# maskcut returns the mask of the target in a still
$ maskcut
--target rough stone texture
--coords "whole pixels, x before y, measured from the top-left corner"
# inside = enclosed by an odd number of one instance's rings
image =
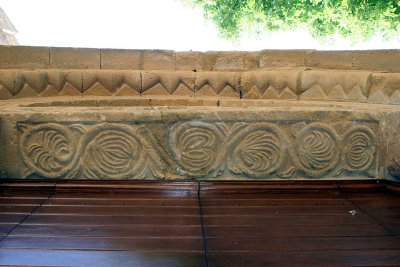
[[[259,65],[261,69],[269,68],[284,67],[305,67],[305,54],[307,50],[264,50],[260,52],[260,61]]]
[[[373,103],[380,103],[387,104],[385,103],[394,104],[400,104],[400,73],[378,73],[372,75],[371,80],[371,87],[369,91],[369,95],[368,102]]]
[[[50,48],[50,62],[51,68],[63,68],[86,69],[100,69],[100,50],[98,49],[78,48],[80,49],[62,48]]]
[[[234,72],[200,72],[196,74],[195,87],[195,97],[216,97],[218,98],[223,97],[240,97],[240,83],[239,85],[240,78],[239,74]]]
[[[12,59],[11,66],[18,68],[26,68],[30,69],[37,68],[47,68],[49,65],[49,48],[41,47],[17,46],[11,47]]]
[[[377,51],[361,51],[353,52],[354,69],[373,70],[387,71],[394,72],[400,72],[400,67],[398,62],[400,61],[400,50],[379,50]]]
[[[353,69],[353,51],[317,51],[313,50],[315,51],[310,51],[306,52],[305,64],[307,67],[311,67],[325,69],[338,69],[349,70]]]
[[[198,71],[205,70],[203,64],[204,58],[203,53],[199,52],[193,52],[189,51],[191,52],[176,52],[176,70],[194,71]]]
[[[242,74],[241,78],[241,82],[243,93],[243,98],[262,99],[297,99],[299,94],[299,89],[298,82],[300,81],[301,71],[299,70],[288,70],[284,71],[273,70],[269,71],[262,71],[246,72]]]
[[[138,70],[140,67],[140,62],[142,53],[140,51],[132,50],[120,50],[103,49],[101,52],[101,69],[132,70]]]
[[[194,85],[195,77],[193,72],[187,71],[177,71],[173,72],[169,71],[157,72],[151,72],[144,71],[142,74],[142,86],[141,95],[169,95],[186,96],[190,96],[190,97],[194,95]]]
[[[143,52],[143,60],[141,68],[144,70],[175,70],[175,53],[174,51],[164,50],[146,50],[144,51]]]
[[[400,73],[382,73],[396,68],[391,58],[386,66],[379,58],[376,65],[370,62],[378,54],[393,53],[393,58],[397,58],[397,51],[375,52],[347,52],[293,51],[230,52],[178,52],[157,50],[147,51],[15,47],[0,47],[0,52],[5,54],[0,70],[0,177],[9,178],[94,179],[216,179],[229,180],[380,179],[400,179]],[[360,53],[369,60],[355,62]],[[46,64],[43,50],[48,52]]]
[[[195,107],[174,107],[169,103],[165,103],[169,108],[142,109],[137,108],[135,112],[123,107],[101,109],[90,107],[65,107],[61,110],[56,107],[37,108],[8,106],[8,111],[4,116],[7,145],[5,151],[10,159],[5,165],[5,172],[8,177],[30,177],[98,179],[184,179],[188,178],[211,179],[344,179],[351,177],[372,178],[382,178],[379,169],[379,164],[385,155],[385,143],[382,139],[384,132],[381,126],[385,119],[382,112],[362,110],[349,115],[349,108],[322,107],[299,107],[289,104],[284,107],[272,106],[255,110],[227,107],[223,109],[217,107],[204,109]]]
[[[301,92],[300,99],[305,100],[328,100],[343,101],[366,102],[368,97],[370,72],[356,71],[329,71],[329,72],[317,70],[315,71],[306,71],[302,74],[301,83]]]
[[[0,46],[0,68],[9,68],[9,67],[11,64],[11,46]]]
[[[259,57],[258,53],[242,52],[216,52],[215,62],[211,70],[216,71],[236,71],[253,70],[258,68],[258,63]]]

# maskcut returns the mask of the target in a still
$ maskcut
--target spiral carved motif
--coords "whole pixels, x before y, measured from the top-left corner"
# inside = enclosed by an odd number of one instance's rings
[[[135,175],[135,172],[144,165],[145,159],[141,145],[129,127],[125,127],[118,125],[103,125],[105,126],[95,128],[92,132],[87,135],[91,137],[86,146],[83,158],[84,168],[91,176],[100,178],[113,179],[119,179],[128,178]]]
[[[299,168],[307,174],[311,176],[322,176],[336,167],[338,164],[340,156],[340,151],[338,147],[339,140],[334,130],[325,125],[317,123],[312,123],[304,128],[298,135],[296,141],[296,149],[299,161]]]
[[[230,161],[235,165],[237,170],[249,176],[256,177],[263,177],[271,174],[281,167],[284,160],[285,153],[284,142],[284,134],[275,126],[268,124],[260,124],[254,127],[250,127],[246,131],[241,139],[234,149]]]
[[[41,125],[32,127],[21,136],[20,149],[24,163],[37,173],[42,176],[50,178],[55,178],[63,175],[69,170],[71,165],[72,165],[76,150],[74,138],[67,128],[56,124],[51,123],[49,124]]]
[[[222,141],[217,132],[218,131],[212,124],[200,122],[190,122],[186,123],[180,124],[173,128],[170,135],[171,148],[175,158],[182,169],[190,175],[197,176],[203,176],[214,170],[216,165],[219,163],[219,157],[218,153],[221,146]]]
[[[373,161],[376,150],[375,145],[375,137],[373,133],[370,128],[363,126],[356,126],[353,127],[345,133],[344,138],[343,152],[344,164],[347,170],[352,171],[356,171],[360,172],[369,169]]]

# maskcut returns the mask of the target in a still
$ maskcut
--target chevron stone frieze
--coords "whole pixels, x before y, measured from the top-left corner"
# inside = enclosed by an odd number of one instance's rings
[[[400,73],[377,73],[365,71],[315,70],[294,69],[235,72],[225,72],[211,71],[207,72],[177,71],[93,70],[35,70],[29,71],[14,69],[0,69],[0,99],[59,96],[171,96],[257,99],[309,100],[328,101],[363,102],[385,104],[400,104]]]

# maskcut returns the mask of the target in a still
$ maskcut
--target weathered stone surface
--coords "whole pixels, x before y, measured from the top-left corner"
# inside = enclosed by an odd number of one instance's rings
[[[14,66],[12,61],[8,63],[7,48],[0,47],[0,54],[5,51],[5,67],[0,64],[0,178],[103,179],[167,179],[278,180],[331,179],[335,180],[358,179],[400,179],[400,144],[399,139],[400,123],[400,74],[352,70],[348,56],[362,52],[277,51],[245,52],[205,52],[141,51],[83,49],[15,48],[15,52],[22,58],[31,49],[32,56]],[[49,65],[37,65],[42,51],[50,51],[52,60]],[[378,60],[377,69],[393,69],[390,64],[381,66]]]
[[[260,52],[260,61],[259,65],[261,69],[269,68],[284,67],[305,67],[305,54],[308,50],[264,50]]]
[[[10,68],[11,62],[11,46],[0,46],[0,68]]]
[[[305,62],[307,67],[311,67],[325,69],[338,69],[349,70],[353,69],[353,51],[322,51],[312,50],[305,53],[305,57],[306,55]]]
[[[371,76],[371,87],[369,93],[368,102],[372,103],[391,104],[400,104],[400,73],[376,73]]]
[[[258,68],[259,55],[258,52],[251,53],[249,52],[215,52],[215,62],[211,70],[216,71],[238,71],[253,70]]]
[[[100,50],[98,49],[78,48],[80,49],[64,48],[50,48],[50,64],[52,68],[60,68],[89,69],[100,69]]]
[[[105,49],[101,49],[101,69],[130,70],[136,70],[140,69],[140,62],[142,54],[140,50],[123,50]]]
[[[297,100],[299,93],[298,83],[300,80],[301,70],[288,70],[282,71],[272,70],[270,71],[262,71],[246,72],[242,74],[241,78],[241,82],[243,93],[243,98],[262,99],[292,99]]]
[[[370,72],[356,71],[304,71],[301,80],[301,92],[300,99],[303,100],[326,100],[343,101],[366,102],[368,96]]]
[[[49,48],[43,47],[16,46],[11,47],[12,59],[12,66],[16,68],[27,68],[31,69],[36,68],[47,68],[49,65]]]
[[[176,52],[176,70],[193,71],[198,71],[205,70],[203,64],[204,66],[203,60],[204,62],[204,54],[200,52],[195,52],[189,51],[191,52]]]
[[[362,111],[349,116],[349,109],[339,109],[326,106],[318,108],[297,108],[293,103],[289,110],[273,107],[251,110],[243,108],[227,108],[210,107],[206,110],[195,107],[172,108],[169,103],[167,109],[157,108],[153,110],[142,109],[134,111],[121,107],[96,109],[92,107],[68,108],[51,107],[34,109],[20,107],[7,115],[1,113],[6,123],[7,136],[15,136],[14,141],[6,144],[10,160],[5,164],[4,171],[8,177],[29,177],[97,179],[184,179],[188,178],[209,179],[317,179],[327,178],[340,179],[352,177],[381,178],[378,169],[378,165],[384,155],[385,148],[380,121],[385,118],[374,111]]]
[[[142,71],[142,88],[141,95],[166,95],[189,96],[194,96],[194,89],[195,73],[188,71],[178,71],[172,72],[170,71],[154,72]]]
[[[195,97],[229,97],[240,98],[240,74],[233,72],[199,72],[196,74],[195,89]]]
[[[174,51],[164,50],[143,50],[143,60],[142,64],[141,69],[146,70],[175,70],[175,53]]]
[[[400,60],[400,50],[377,50],[375,51],[357,51],[353,52],[353,61],[354,63],[353,68],[363,70],[375,70],[395,72],[400,72],[400,67],[398,63]]]

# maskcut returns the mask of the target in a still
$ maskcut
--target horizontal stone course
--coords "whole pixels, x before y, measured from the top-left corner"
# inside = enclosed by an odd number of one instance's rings
[[[68,48],[23,46],[0,46],[0,68],[7,69],[11,68],[32,69],[38,68],[75,69],[115,69],[138,70],[178,70],[201,71],[244,71],[262,69],[304,67],[327,69],[362,70],[400,72],[400,67],[397,63],[400,59],[400,50],[343,51],[294,50],[265,50],[253,52],[237,51],[212,51],[204,52],[192,51],[178,52],[167,50],[145,50],[111,49]]]
[[[0,69],[0,100],[16,98],[63,96],[153,96],[194,97],[221,99],[225,98],[323,101],[338,101],[386,104],[400,104],[400,73],[380,73],[368,71],[326,70],[314,70],[300,68],[296,69],[280,69],[234,72],[230,71],[197,71],[134,70],[52,69],[23,70],[19,69]]]

